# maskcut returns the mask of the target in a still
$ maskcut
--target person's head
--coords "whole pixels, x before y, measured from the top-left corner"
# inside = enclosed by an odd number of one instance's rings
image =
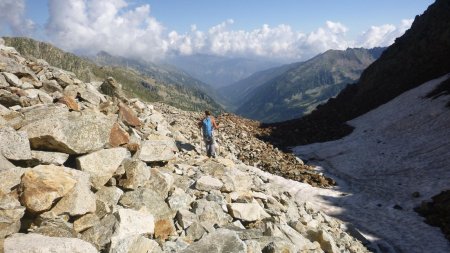
[[[210,116],[211,115],[210,111],[206,110],[205,113],[206,116]]]

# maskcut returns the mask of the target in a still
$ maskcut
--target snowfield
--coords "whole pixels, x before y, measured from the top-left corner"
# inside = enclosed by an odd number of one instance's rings
[[[311,202],[314,206],[330,215],[337,217],[357,228],[372,244],[373,251],[384,252],[403,252],[411,253],[418,252],[450,253],[450,245],[438,228],[427,225],[413,209],[421,203],[444,190],[450,189],[450,108],[444,107],[450,97],[442,96],[432,100],[424,97],[443,81],[450,77],[450,73],[406,92],[389,102],[349,122],[355,128],[350,136],[334,141],[295,147],[294,152],[302,159],[316,165],[326,174],[331,176],[338,182],[338,186],[332,189],[317,189],[307,185],[273,176],[270,180],[278,182],[293,194],[298,200]],[[419,193],[420,197],[412,197],[415,192]]]

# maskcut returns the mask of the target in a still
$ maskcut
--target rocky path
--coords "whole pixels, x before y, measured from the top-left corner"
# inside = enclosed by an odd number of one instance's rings
[[[195,125],[197,114],[181,111],[167,106],[147,104],[124,96],[118,83],[111,77],[99,83],[82,83],[74,74],[50,66],[43,60],[25,59],[12,48],[4,46],[0,39],[0,250],[6,253],[89,252],[132,253],[157,252],[334,252],[368,252],[367,248],[351,235],[343,223],[315,209],[306,201],[298,201],[286,186],[286,182],[311,187],[307,184],[285,179],[260,170],[254,166],[316,185],[327,186],[332,182],[315,173],[292,156],[287,156],[273,148],[257,141],[248,128],[231,115],[219,119],[224,130],[219,132],[221,157],[212,160],[202,154],[199,132]]]

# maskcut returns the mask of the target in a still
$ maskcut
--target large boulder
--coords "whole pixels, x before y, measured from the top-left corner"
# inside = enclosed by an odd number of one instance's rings
[[[12,168],[8,168],[1,170],[0,168],[0,192],[7,193],[11,192],[14,189],[20,184],[22,175],[26,172],[25,171],[29,170],[29,168],[14,167],[10,167]]]
[[[71,216],[78,216],[83,215],[87,213],[91,213],[95,212],[96,208],[96,198],[94,194],[91,190],[90,183],[90,176],[88,173],[72,169],[64,168],[66,172],[72,175],[72,176],[77,182],[74,188],[55,205],[51,210],[51,212],[57,215],[64,214],[68,214]]]
[[[138,210],[146,209],[150,213],[157,219],[172,219],[175,215],[175,211],[171,210],[165,201],[165,198],[158,193],[153,190],[145,188],[138,188],[137,190],[131,191],[124,193],[119,202],[122,206],[133,209]]]
[[[27,160],[32,158],[31,153],[30,145],[28,139],[27,133],[23,131],[16,132],[13,128],[9,127],[0,127],[0,155],[2,155],[6,158],[12,160]]]
[[[116,227],[113,235],[111,238],[111,248],[115,248],[121,241],[129,237],[137,235],[152,235],[155,230],[155,223],[154,216],[148,212],[132,210],[133,209],[125,209],[121,208],[123,209],[119,209],[116,215],[118,220],[118,223]]]
[[[146,182],[149,178],[150,177],[150,173],[149,169],[145,163],[139,160],[133,160],[129,159],[129,160],[124,161],[123,166],[125,170],[125,178],[124,178],[119,181],[119,185],[126,189],[135,189],[139,187],[144,186]]]
[[[147,140],[143,141],[141,145],[141,149],[139,153],[139,159],[145,162],[152,162],[167,161],[172,159],[178,151],[175,141],[171,138],[163,136],[155,135],[150,135]]]
[[[77,164],[77,168],[90,174],[91,176],[91,181],[94,187],[98,189],[106,183],[114,174],[124,159],[129,158],[130,154],[127,149],[120,147],[116,148],[100,150],[77,158],[76,160]]]
[[[118,221],[115,215],[106,215],[99,223],[83,232],[81,238],[86,241],[91,243],[99,250],[105,249],[107,245],[111,242],[111,238],[113,234]]]
[[[20,205],[19,201],[10,195],[4,194],[0,191],[0,238],[3,238],[7,236],[15,233],[19,231],[20,227],[20,220],[25,212],[25,208]]]
[[[174,183],[174,179],[172,175],[168,173],[163,172],[160,170],[156,168],[151,168],[150,171],[150,176],[148,181],[146,182],[145,187],[149,189],[151,189],[157,192],[161,197],[166,198]]]
[[[223,253],[229,252],[238,253],[246,253],[247,249],[246,245],[243,241],[239,239],[238,235],[234,232],[229,230],[224,229],[220,229],[216,231],[205,236],[200,240],[191,244],[191,245],[182,251],[180,252],[185,253],[210,252]]]
[[[61,253],[96,253],[98,252],[94,246],[87,242],[76,238],[69,238],[53,237],[45,236],[37,234],[16,234],[12,236],[7,238],[4,243],[4,253],[52,253],[56,252]]]
[[[117,116],[106,116],[98,112],[86,110],[82,112],[66,112],[53,115],[48,113],[45,117],[39,118],[26,124],[21,130],[26,131],[33,149],[50,150],[62,152],[69,154],[83,154],[103,148],[109,141],[110,133]]]
[[[21,195],[21,203],[26,207],[28,211],[35,213],[49,210],[53,206],[54,202],[68,194],[75,186],[77,182],[73,175],[65,171],[63,167],[52,165],[39,165],[25,172],[22,177],[20,186],[22,194]]]

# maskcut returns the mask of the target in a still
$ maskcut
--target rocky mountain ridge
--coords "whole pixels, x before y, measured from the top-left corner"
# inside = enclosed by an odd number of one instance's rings
[[[99,54],[95,62],[85,57],[80,57],[70,53],[65,52],[48,43],[36,41],[29,38],[15,38],[4,37],[6,45],[14,47],[25,57],[31,59],[43,59],[52,65],[75,73],[79,79],[85,82],[101,81],[110,76],[122,84],[124,92],[129,96],[133,97],[137,97],[144,101],[152,102],[161,101],[186,110],[201,111],[207,109],[215,112],[219,112],[223,109],[207,94],[212,93],[208,91],[206,85],[195,79],[179,71],[154,64],[140,62],[112,56],[108,54]],[[127,67],[127,62],[130,62]]]
[[[202,154],[201,137],[196,125],[198,114],[182,111],[163,104],[149,104],[135,98],[129,99],[121,89],[121,84],[110,77],[101,82],[83,82],[72,73],[51,66],[43,60],[27,60],[13,48],[4,46],[0,39],[0,179],[0,247],[5,253],[32,252],[244,252],[369,252],[365,246],[349,234],[345,224],[312,208],[307,202],[296,202],[288,192],[272,182],[272,175],[257,173],[258,169],[239,160],[258,166],[257,155],[275,156],[275,163],[262,164],[261,168],[274,171],[280,168],[278,173],[326,187],[331,182],[298,160],[289,158],[274,148],[262,145],[245,147],[242,142],[254,143],[258,141],[251,133],[251,127],[228,115],[219,118],[223,130],[219,131],[220,158],[210,159]],[[354,231],[353,235],[364,238]],[[289,173],[289,167],[295,171]]]
[[[379,57],[384,48],[365,49],[361,48],[349,48],[345,50],[329,50],[306,61],[295,63],[264,71],[256,74],[235,84],[222,88],[221,93],[231,97],[236,97],[233,103],[239,105],[235,111],[237,114],[264,122],[274,122],[287,120],[300,117],[309,113],[315,109],[317,105],[324,103],[329,99],[335,96],[348,85],[358,80],[363,70]]]

